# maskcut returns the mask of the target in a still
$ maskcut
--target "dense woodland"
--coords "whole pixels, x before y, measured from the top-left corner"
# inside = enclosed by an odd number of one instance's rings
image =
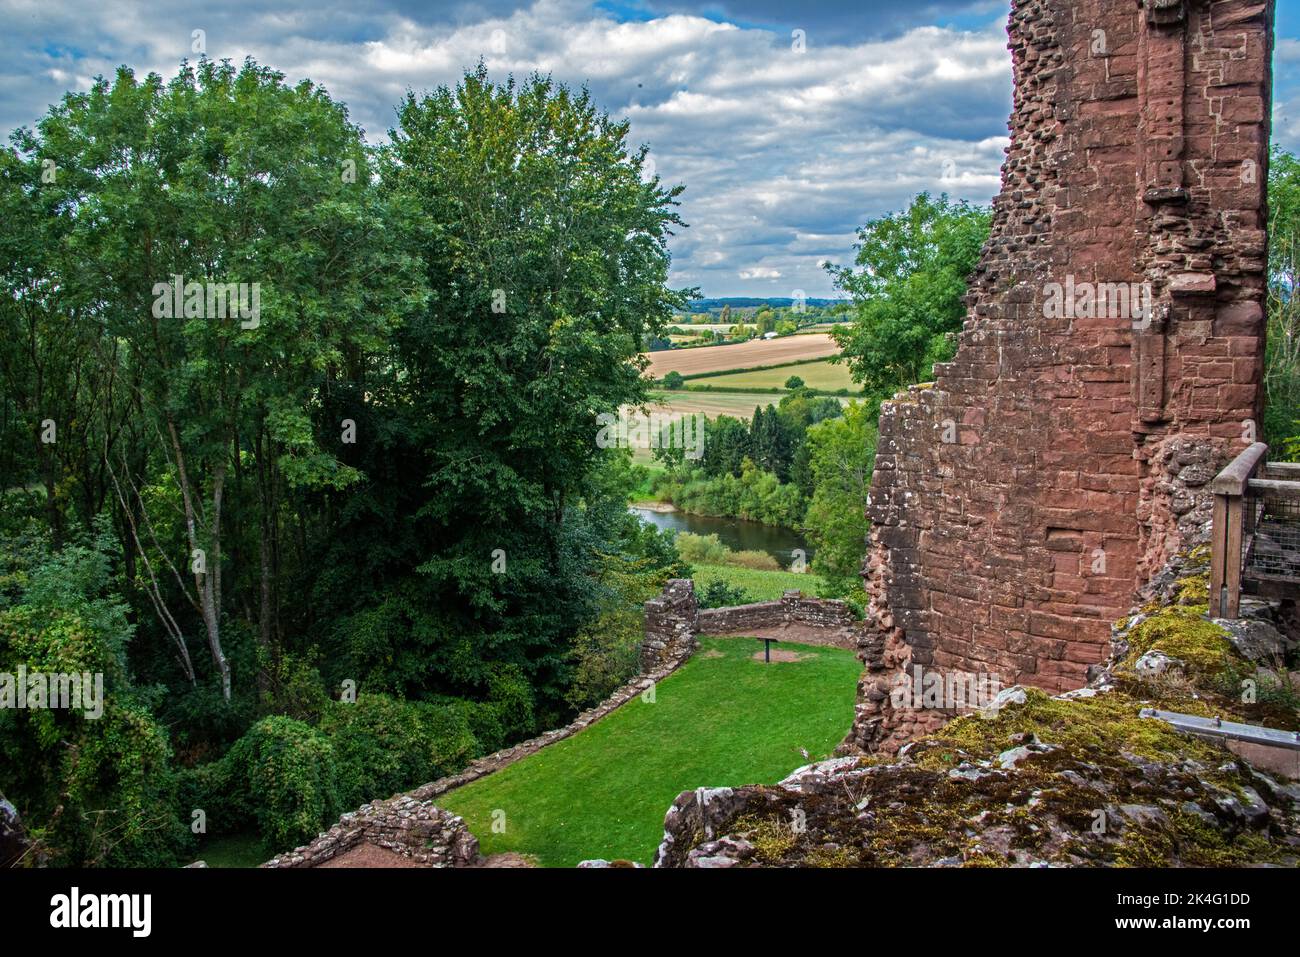
[[[44,672],[105,672],[108,703],[100,721],[59,711],[0,711],[0,790],[15,804],[52,864],[174,863],[193,851],[192,811],[203,810],[207,835],[257,828],[271,847],[292,844],[350,805],[431,778],[559,721],[602,691],[620,667],[582,659],[626,650],[574,636],[641,603],[677,566],[671,543],[627,515],[627,459],[596,447],[597,414],[645,399],[638,352],[689,294],[665,287],[676,192],[641,174],[644,154],[587,96],[539,78],[494,85],[481,69],[453,88],[405,99],[385,148],[370,148],[341,105],[311,83],[289,86],[271,69],[200,61],[168,81],[123,70],[85,94],[70,94],[0,156],[4,298],[0,310],[0,493],[0,660]],[[210,319],[200,308],[160,318],[155,285],[183,280],[260,284],[260,315]]]

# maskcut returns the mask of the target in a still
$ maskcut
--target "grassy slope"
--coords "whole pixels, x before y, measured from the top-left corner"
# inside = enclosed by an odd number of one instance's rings
[[[693,577],[697,590],[701,590],[712,582],[720,579],[733,586],[742,588],[754,601],[776,600],[780,598],[785,589],[798,589],[810,596],[820,596],[823,583],[819,577],[810,573],[801,574],[787,571],[767,571],[728,565],[714,565],[694,564]]]
[[[649,864],[661,837],[664,814],[679,792],[697,787],[774,782],[806,762],[797,749],[803,746],[816,758],[827,756],[849,728],[860,665],[849,650],[800,646],[808,657],[798,662],[766,665],[751,658],[760,643],[749,639],[705,639],[695,658],[657,686],[654,704],[636,699],[589,728],[495,774],[444,796],[438,803],[463,816],[486,853],[513,851],[535,855],[544,866],[572,866],[586,858],[629,859]],[[492,833],[493,810],[505,812],[505,833]]]

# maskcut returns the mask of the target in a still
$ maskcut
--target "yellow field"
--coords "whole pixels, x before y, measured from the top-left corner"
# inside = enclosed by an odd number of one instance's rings
[[[846,388],[852,390],[856,389],[846,365],[824,361],[819,362],[746,372],[695,380],[695,384],[704,384],[720,388],[761,388],[784,387],[786,380],[793,376],[801,377],[807,387],[831,391]]]
[[[705,347],[683,350],[671,350],[649,353],[648,374],[658,379],[672,370],[687,375],[711,371],[748,368],[756,366],[781,364],[801,359],[824,358],[838,353],[839,348],[827,334],[815,334],[784,337],[771,340],[754,340],[741,344]]]
[[[655,393],[648,411],[676,416],[701,412],[710,418],[725,415],[746,420],[750,419],[756,406],[778,405],[782,396],[778,394],[767,395],[761,394],[698,392],[687,391],[660,391]],[[847,404],[848,399],[840,397],[841,404]]]

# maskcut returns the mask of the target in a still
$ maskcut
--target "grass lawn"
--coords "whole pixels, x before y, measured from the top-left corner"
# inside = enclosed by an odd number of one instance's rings
[[[542,866],[572,866],[588,858],[627,859],[649,864],[662,837],[664,815],[679,792],[697,787],[773,783],[806,762],[797,748],[804,747],[815,759],[829,755],[851,725],[856,682],[862,667],[850,650],[797,645],[803,658],[797,662],[765,664],[752,658],[762,643],[746,638],[705,638],[693,659],[657,686],[654,704],[637,698],[590,727],[492,775],[443,796],[437,803],[463,816],[487,854],[511,851],[534,855]],[[505,824],[503,833],[493,833],[494,811]]]
[[[815,574],[752,569],[729,565],[712,565],[694,564],[692,568],[697,591],[701,590],[713,581],[722,580],[735,587],[741,588],[755,601],[780,600],[783,590],[799,588],[806,596],[819,597],[823,581]]]
[[[782,388],[791,376],[799,376],[809,388],[833,391],[843,388],[854,390],[859,388],[852,381],[849,369],[846,365],[823,361],[768,369],[749,371],[697,380],[697,384],[705,383],[721,388]]]
[[[193,859],[205,861],[210,868],[253,868],[275,856],[277,852],[264,846],[259,835],[255,833],[213,837],[205,842]]]

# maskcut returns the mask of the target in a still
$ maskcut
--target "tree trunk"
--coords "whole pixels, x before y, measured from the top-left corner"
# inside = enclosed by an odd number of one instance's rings
[[[228,703],[231,698],[231,678],[229,665],[222,648],[220,638],[220,580],[219,571],[220,549],[220,508],[225,469],[223,464],[214,475],[214,518],[212,531],[213,549],[212,561],[214,572],[210,573],[207,568],[208,558],[205,553],[204,571],[194,571],[196,585],[200,598],[201,612],[213,661],[221,680],[223,697]],[[191,562],[195,551],[200,549],[194,498],[186,468],[184,455],[173,419],[168,415],[167,423],[176,460],[178,482],[183,501],[187,538],[191,551]]]

